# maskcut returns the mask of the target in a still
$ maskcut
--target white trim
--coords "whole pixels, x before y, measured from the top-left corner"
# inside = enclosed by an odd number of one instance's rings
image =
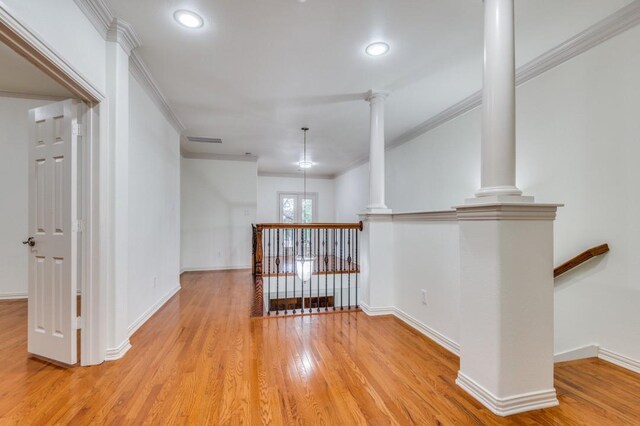
[[[603,360],[614,364],[634,372],[640,374],[640,361],[628,357],[604,348],[600,347],[598,353],[598,358]]]
[[[505,220],[537,220],[546,221],[555,219],[558,204],[515,203],[497,203],[493,204],[470,204],[456,207],[457,215],[459,221],[482,221]]]
[[[114,348],[110,348],[106,349],[105,361],[112,361],[120,359],[131,349],[131,344],[128,338],[122,342],[118,347]]]
[[[107,5],[104,0],[74,0],[76,4],[94,26],[101,36],[106,40],[108,31],[114,17],[113,14]]]
[[[599,349],[598,345],[593,344],[557,353],[554,356],[554,363],[558,363],[562,362],[573,361],[582,359],[598,357]]]
[[[448,210],[444,211],[432,211],[416,212],[392,213],[393,221],[404,222],[422,222],[426,221],[429,222],[434,221],[438,222],[445,221],[458,221],[457,212],[454,210]]]
[[[559,405],[557,398],[555,389],[551,389],[545,390],[503,398],[498,398],[459,370],[456,383],[495,414],[499,416],[506,416],[528,411],[552,407]]]
[[[303,179],[303,175],[301,171],[297,173],[288,173],[266,172],[262,172],[258,171],[258,177],[263,177],[286,178],[290,178]],[[334,179],[334,175],[316,174],[311,174],[307,171],[307,179],[321,179],[330,180]]]
[[[239,266],[232,266],[210,267],[198,267],[182,268],[180,271],[180,275],[186,272],[205,272],[212,271],[239,270],[252,269],[251,265],[241,265]]]
[[[28,298],[28,294],[25,292],[10,292],[8,293],[0,293],[0,300],[23,300]]]
[[[399,319],[418,331],[455,355],[460,356],[460,345],[451,339],[447,337],[401,310],[397,308],[394,308],[394,315]]]
[[[366,315],[371,316],[375,316],[394,315],[395,311],[395,308],[391,306],[383,307],[371,307],[367,304],[361,301],[360,301],[359,305],[362,310]]]
[[[181,289],[180,283],[178,283],[177,286],[172,289],[164,296],[160,299],[139,317],[128,327],[128,332],[130,337],[159,310]]]
[[[145,89],[153,101],[173,127],[180,133],[185,130],[185,127],[181,121],[172,109],[146,65],[135,49],[130,56],[129,69],[131,74]]]
[[[0,33],[9,40],[15,41],[9,46],[52,77],[57,75],[57,80],[73,91],[75,96],[79,96],[85,100],[93,102],[99,102],[105,99],[105,95],[89,80],[79,72],[37,34],[23,23],[17,20],[7,6],[0,2]],[[2,25],[8,29],[9,33],[3,30]],[[75,93],[79,88],[83,93]],[[20,39],[17,43],[16,36]]]
[[[181,150],[181,155],[183,158],[190,159],[213,160],[230,161],[258,162],[258,157],[254,155],[241,155],[227,154],[205,153],[193,152]]]
[[[114,18],[107,32],[106,39],[107,41],[116,42],[121,46],[128,56],[130,56],[133,50],[141,45],[141,41],[131,25],[127,22],[119,18]]]
[[[143,87],[171,125],[180,133],[185,130],[185,127],[168,103],[165,97],[144,62],[135,49],[142,44],[131,25],[114,16],[105,0],[73,0],[105,40],[117,41],[130,56],[129,65],[130,72]]]
[[[636,0],[565,41],[525,64],[516,69],[516,85],[521,85],[534,78],[548,71],[639,24],[640,20],[640,0]],[[482,102],[482,91],[481,89],[392,140],[385,146],[385,150],[390,150],[412,140],[429,131],[480,106]],[[354,161],[341,172],[336,173],[335,177],[340,176],[368,161],[368,155]]]

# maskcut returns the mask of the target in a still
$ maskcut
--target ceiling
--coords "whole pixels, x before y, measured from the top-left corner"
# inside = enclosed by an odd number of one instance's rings
[[[481,88],[482,68],[483,2],[478,0],[157,0],[109,0],[115,14],[131,23],[143,41],[138,52],[151,71],[172,108],[186,126],[185,135],[223,138],[223,144],[181,143],[184,151],[243,156],[247,152],[259,157],[258,167],[260,172],[283,173],[295,172],[302,153],[302,126],[309,126],[309,155],[315,164],[310,173],[328,175],[339,173],[368,153],[369,109],[363,94],[370,89],[383,89],[393,92],[386,102],[386,140],[390,141]],[[525,63],[628,4],[631,0],[517,0],[516,5],[517,65]],[[194,10],[205,18],[205,27],[195,30],[181,28],[172,18],[176,9]],[[390,53],[381,57],[369,57],[363,52],[366,45],[380,39],[391,45]]]
[[[15,94],[58,98],[65,98],[72,97],[71,93],[65,88],[35,66],[14,51],[2,42],[0,42],[0,64],[2,64],[0,75],[0,92],[4,92],[4,94]]]

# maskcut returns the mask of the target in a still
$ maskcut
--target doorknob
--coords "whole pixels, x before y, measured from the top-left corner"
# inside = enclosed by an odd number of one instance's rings
[[[33,237],[29,237],[27,240],[22,242],[24,245],[28,245],[32,247],[35,245],[35,241]]]

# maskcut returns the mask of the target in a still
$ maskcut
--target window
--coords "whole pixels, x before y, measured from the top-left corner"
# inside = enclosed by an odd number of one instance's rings
[[[305,198],[303,193],[279,193],[279,221],[283,223],[311,223],[317,221],[318,198],[317,193],[307,193]]]

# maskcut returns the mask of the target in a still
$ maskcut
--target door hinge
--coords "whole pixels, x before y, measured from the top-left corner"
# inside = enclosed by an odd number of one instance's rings
[[[72,132],[73,136],[84,136],[83,126],[80,124],[76,122],[72,124]]]
[[[83,317],[80,316],[76,317],[75,328],[77,330],[83,329],[82,328],[82,318]]]
[[[74,221],[72,229],[73,232],[84,232],[85,228],[85,225],[83,220],[78,220]]]

